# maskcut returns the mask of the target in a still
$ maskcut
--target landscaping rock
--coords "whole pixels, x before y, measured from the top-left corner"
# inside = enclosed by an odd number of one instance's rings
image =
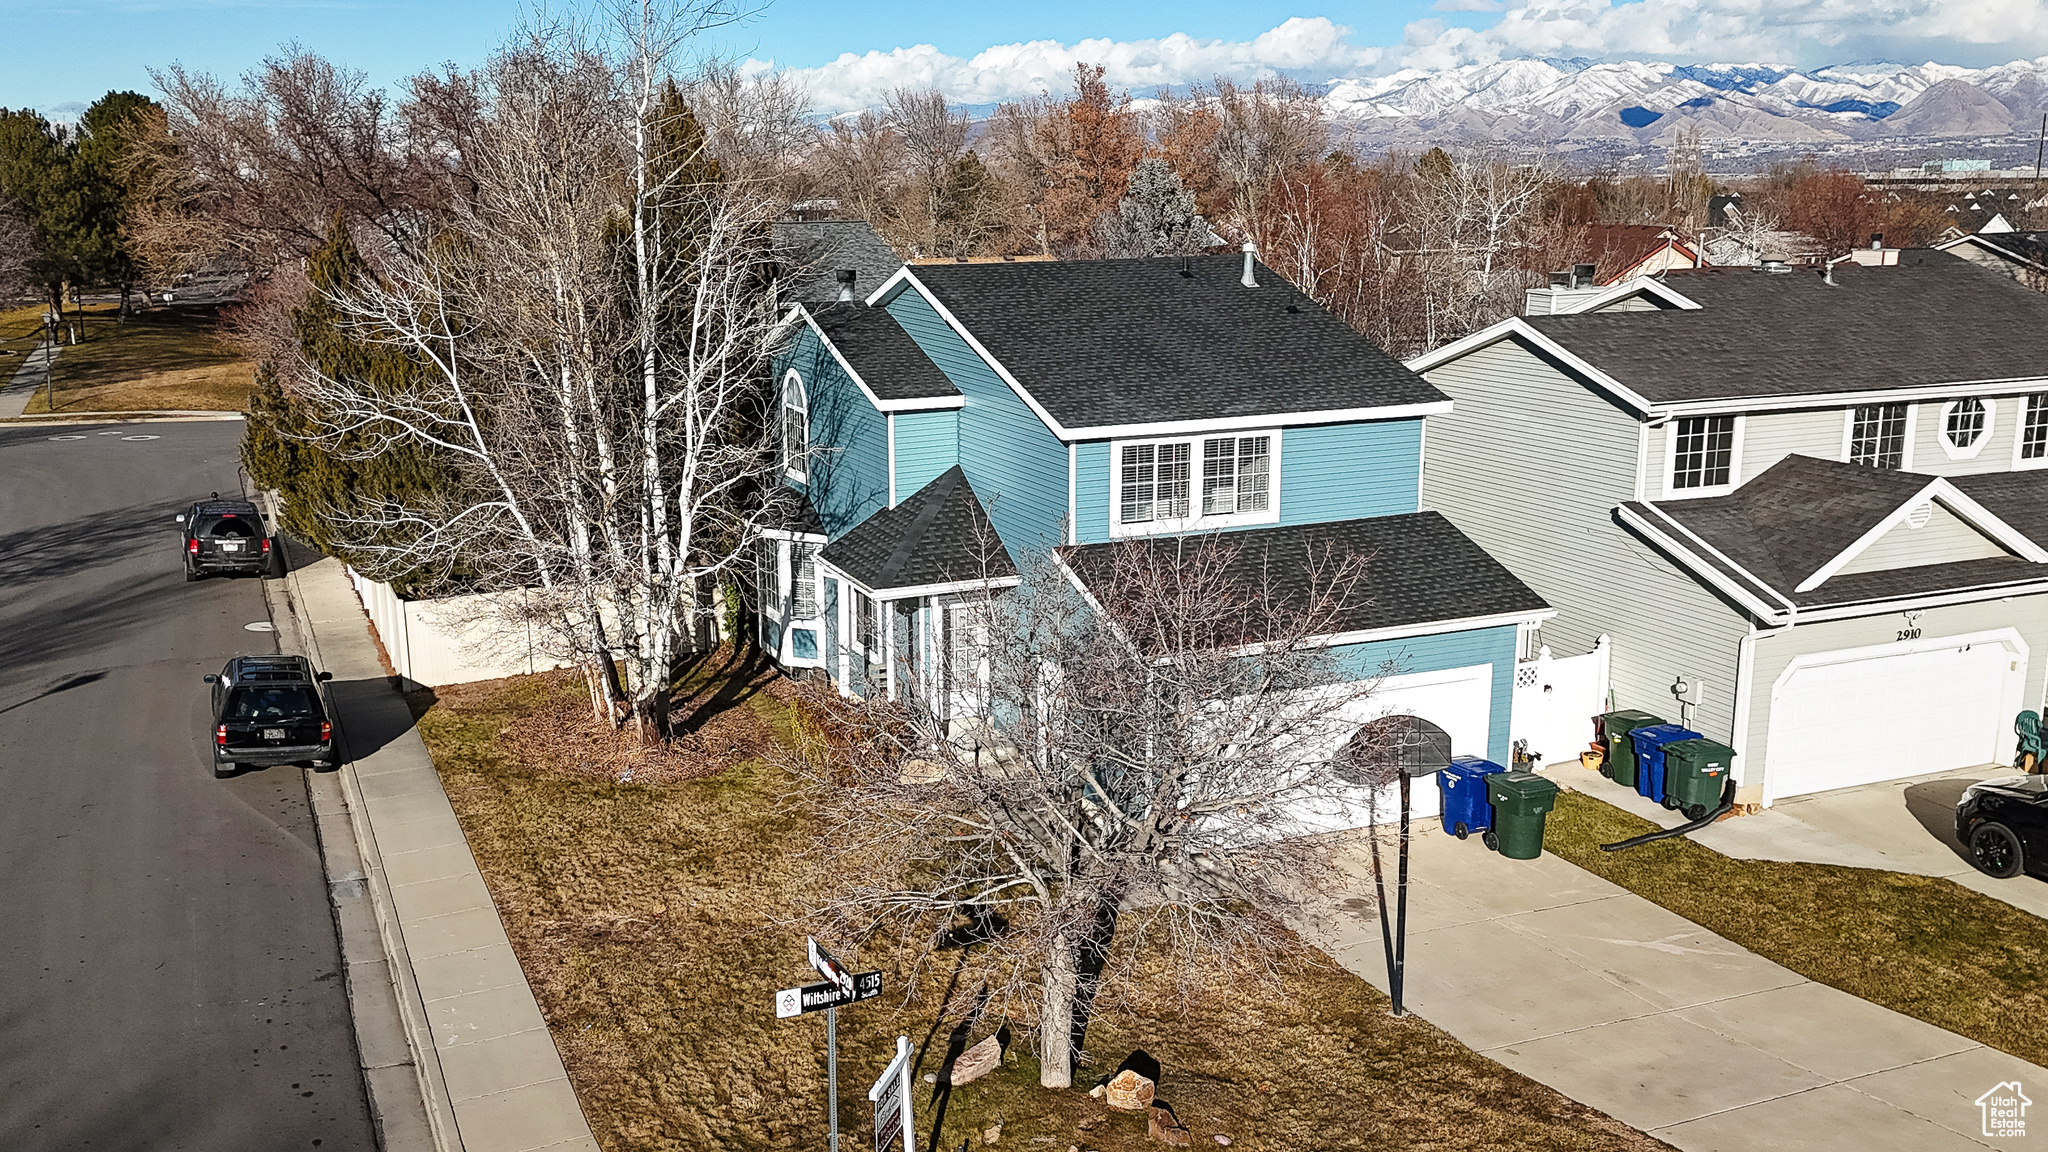
[[[1004,1049],[1000,1034],[992,1034],[965,1050],[954,1060],[948,1081],[953,1085],[957,1086],[969,1083],[986,1075],[1001,1065]]]
[[[1106,1093],[1106,1084],[1100,1083],[1090,1089],[1089,1096],[1099,1099],[1104,1097]]]
[[[1155,1085],[1152,1079],[1127,1069],[1117,1074],[1107,1085],[1104,1100],[1109,1107],[1129,1111],[1142,1110],[1149,1107],[1153,1098]]]
[[[1222,1134],[1216,1134],[1214,1137],[1215,1142],[1221,1146],[1229,1146],[1232,1142],[1229,1136]]]
[[[984,1128],[982,1135],[985,1146],[998,1144],[1004,1125],[1003,1119],[998,1118]]]

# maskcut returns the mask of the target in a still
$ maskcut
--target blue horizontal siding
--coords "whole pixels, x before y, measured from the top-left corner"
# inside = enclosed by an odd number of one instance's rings
[[[958,414],[956,410],[900,412],[894,416],[895,438],[896,502],[906,499],[959,461]]]
[[[1510,721],[1517,638],[1515,625],[1511,625],[1341,646],[1334,651],[1344,666],[1362,678],[1444,670],[1491,664],[1492,670],[1486,758],[1504,765],[1510,763]]]
[[[885,417],[877,411],[807,325],[775,361],[775,379],[779,388],[787,370],[794,367],[805,386],[809,404],[811,453],[809,483],[803,484],[830,537],[836,538],[888,503],[888,431]]]
[[[1075,450],[1075,505],[1076,539],[1077,543],[1098,543],[1109,539],[1111,493],[1110,448],[1107,440],[1077,444]]]
[[[1281,432],[1280,523],[1288,526],[1418,511],[1423,423],[1418,419],[1284,428]],[[1078,542],[1091,543],[1109,540],[1112,493],[1112,464],[1108,442],[1089,442],[1076,446],[1075,516]]]
[[[1283,432],[1280,497],[1280,523],[1290,525],[1316,523],[1419,511],[1423,420],[1414,419],[1288,428]]]
[[[886,306],[899,324],[963,394],[964,406],[958,410],[958,458],[965,474],[987,509],[995,528],[1014,557],[1050,549],[1063,541],[1068,492],[1066,447],[1008,385],[913,288],[902,292]]]

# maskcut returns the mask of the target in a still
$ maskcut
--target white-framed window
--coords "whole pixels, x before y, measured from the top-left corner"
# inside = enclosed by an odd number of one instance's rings
[[[1988,398],[1966,397],[1943,404],[1940,410],[1939,441],[1944,452],[1950,459],[1969,459],[1975,457],[1990,440],[1995,412],[1995,402]]]
[[[817,557],[821,547],[817,544],[793,541],[790,546],[791,580],[791,619],[813,619],[820,615],[821,609],[818,591]]]
[[[2048,393],[2037,393],[2017,400],[2019,425],[2015,446],[2014,468],[2033,468],[2048,467]]]
[[[1676,418],[1667,425],[1667,449],[1671,464],[1667,479],[1667,495],[1720,495],[1732,490],[1739,482],[1739,462],[1744,418],[1735,414]]]
[[[1265,512],[1271,505],[1271,435],[1253,435],[1233,437],[1213,437],[1204,441],[1202,471],[1202,515],[1207,516]]]
[[[785,472],[789,477],[801,481],[808,481],[808,434],[809,430],[807,394],[798,372],[791,368],[785,375],[782,392],[782,461]]]
[[[1849,411],[1844,458],[1847,462],[1891,470],[1902,470],[1910,467],[1910,406],[1904,403],[1858,406]]]
[[[1280,434],[1277,429],[1111,443],[1112,490],[1110,516],[1112,537],[1277,522]]]

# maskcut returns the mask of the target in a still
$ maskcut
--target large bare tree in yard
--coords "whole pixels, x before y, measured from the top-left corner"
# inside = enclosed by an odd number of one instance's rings
[[[725,17],[718,9],[635,7],[620,13],[619,34],[604,44],[552,27],[497,55],[487,70],[485,112],[467,156],[476,193],[456,204],[449,226],[430,243],[390,253],[376,271],[328,294],[355,338],[404,352],[421,368],[411,375],[359,378],[299,361],[294,385],[325,437],[368,454],[399,443],[433,451],[463,477],[430,500],[384,502],[336,529],[360,537],[356,551],[395,571],[457,573],[475,585],[529,590],[517,609],[590,670],[595,708],[618,703],[646,737],[665,735],[677,666],[703,644],[716,583],[739,562],[759,517],[767,464],[764,365],[777,322],[768,279],[770,203],[745,181],[725,180],[668,64],[690,34]]]
[[[1361,794],[1341,776],[1344,749],[1381,669],[1349,668],[1318,640],[1341,629],[1357,601],[1364,561],[1348,555],[1253,556],[1217,536],[1107,545],[1027,562],[1016,586],[974,595],[947,646],[949,667],[899,674],[896,702],[843,702],[823,691],[809,698],[826,738],[807,743],[805,767],[822,819],[823,874],[842,878],[822,910],[849,939],[884,931],[927,942],[963,916],[992,930],[960,986],[985,980],[991,1010],[1035,1023],[1043,1086],[1069,1086],[1091,1013],[1116,1003],[1136,966],[1163,960],[1188,996],[1219,976],[1275,971],[1299,946],[1283,925],[1292,910],[1336,883],[1323,816]],[[981,721],[948,720],[971,695]]]

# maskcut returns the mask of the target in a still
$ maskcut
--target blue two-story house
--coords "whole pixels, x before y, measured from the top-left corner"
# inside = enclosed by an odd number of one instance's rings
[[[1452,407],[1445,395],[1249,256],[905,265],[863,298],[795,305],[774,370],[782,394],[782,477],[801,494],[799,515],[764,543],[761,642],[788,669],[821,668],[847,693],[894,693],[913,669],[953,666],[938,656],[965,625],[963,595],[1013,578],[1022,556],[1056,551],[1082,574],[1088,552],[1134,538],[1225,531],[1245,556],[1279,571],[1316,549],[1370,556],[1365,600],[1330,642],[1362,678],[1384,675],[1369,706],[1380,714],[1416,714],[1446,730],[1456,752],[1506,762],[1517,636],[1551,614],[1545,602],[1438,513],[1419,510],[1426,420]],[[933,684],[949,701],[971,710],[971,693]]]

